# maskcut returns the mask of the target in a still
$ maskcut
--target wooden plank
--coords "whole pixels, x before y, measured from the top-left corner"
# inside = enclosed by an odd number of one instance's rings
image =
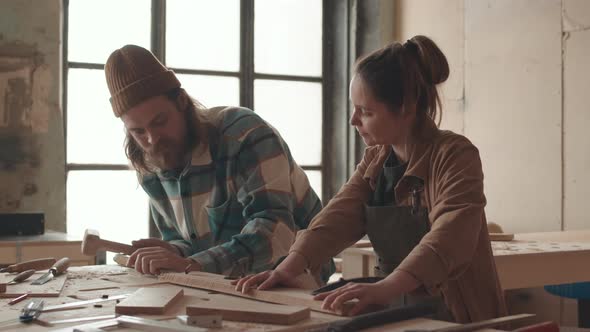
[[[253,303],[247,306],[236,304],[224,303],[212,301],[200,303],[187,306],[186,311],[186,315],[191,316],[208,315],[221,314],[224,320],[248,322],[287,325],[293,324],[310,317],[310,310],[306,307],[264,303],[262,302]]]
[[[184,291],[178,287],[156,287],[152,288],[141,288],[127,298],[119,303],[115,307],[115,312],[118,314],[128,315],[145,314],[149,314],[160,315],[165,313],[167,309],[173,305],[177,301],[184,296]]]
[[[27,280],[23,282],[16,284],[7,285],[7,288],[5,292],[0,293],[0,298],[14,298],[23,294],[29,293],[31,297],[58,297],[60,294],[64,286],[67,279],[67,273],[65,273],[56,277],[50,281],[42,285],[31,285],[30,281],[35,280],[47,271],[38,271]],[[4,274],[0,276],[0,283],[6,283],[12,280],[16,274]]]
[[[512,241],[514,238],[514,234],[510,233],[489,233],[490,241]]]
[[[321,308],[322,302],[315,300],[308,290],[288,288],[279,288],[263,291],[255,289],[251,289],[245,294],[235,290],[235,286],[231,284],[231,280],[224,279],[223,275],[214,274],[202,272],[192,272],[188,274],[182,273],[164,273],[159,276],[159,280],[179,285],[196,288],[211,290],[231,295],[259,300],[261,301],[274,303],[307,307],[314,311],[322,312],[330,314],[345,316],[354,304],[352,301],[346,303],[341,311],[337,312],[326,310]]]

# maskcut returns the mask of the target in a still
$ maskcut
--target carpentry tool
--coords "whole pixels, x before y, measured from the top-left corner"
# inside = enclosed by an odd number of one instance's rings
[[[26,293],[20,296],[16,297],[13,299],[9,301],[8,300],[8,305],[11,305],[19,303],[19,302],[24,300],[29,297],[29,293]]]
[[[98,231],[91,229],[87,229],[85,232],[81,247],[81,250],[84,255],[88,255],[93,256],[99,251],[108,251],[117,253],[121,253],[130,255],[136,250],[130,245],[100,239]]]
[[[514,332],[560,332],[559,325],[552,321],[547,321],[549,322],[545,322],[519,328],[513,331]]]
[[[71,328],[74,332],[78,331],[82,332],[91,331],[103,331],[101,329],[112,327],[126,327],[139,330],[152,331],[175,332],[206,332],[208,329],[175,324],[168,322],[122,315],[114,319],[105,320],[72,327]]]
[[[50,268],[56,262],[56,258],[44,258],[40,259],[31,260],[27,261],[16,264],[14,264],[0,270],[0,272],[15,273],[19,273],[30,269],[37,270],[42,270]]]
[[[24,281],[34,274],[37,271],[33,269],[31,269],[22,272],[16,275],[12,280],[7,283],[7,285],[11,285],[19,283]]]
[[[113,259],[118,265],[123,266],[127,266],[128,260],[129,260],[129,256],[128,255],[120,254],[115,254],[113,258]]]
[[[422,317],[434,314],[436,312],[437,306],[434,302],[424,302],[418,304],[407,306],[391,308],[357,316],[351,319],[341,320],[329,323],[325,326],[315,329],[308,330],[314,332],[352,332],[357,331],[371,327]]]
[[[351,282],[360,283],[375,283],[384,279],[380,277],[361,277],[359,278],[345,279],[341,278],[337,281],[326,285],[315,290],[310,293],[313,295],[317,295],[321,293],[332,291],[341,287]]]
[[[119,295],[111,296],[107,298],[99,298],[90,300],[80,301],[62,304],[50,306],[45,307],[42,311],[45,312],[65,310],[70,309],[87,306],[87,305],[105,302],[110,301],[114,301],[124,299],[130,294],[123,294]]]
[[[44,303],[44,301],[37,299],[33,299],[22,309],[20,314],[17,318],[4,321],[0,322],[0,326],[11,324],[20,323],[28,323],[38,318],[42,311]]]
[[[404,332],[468,332],[500,325],[505,324],[510,322],[514,322],[536,316],[533,314],[517,314],[519,315],[514,315],[485,320],[477,322],[440,328],[432,330],[424,330],[420,329],[414,330],[407,330]]]
[[[51,280],[55,277],[65,272],[70,264],[70,260],[67,256],[58,261],[43,275],[31,283],[33,285],[41,285]]]

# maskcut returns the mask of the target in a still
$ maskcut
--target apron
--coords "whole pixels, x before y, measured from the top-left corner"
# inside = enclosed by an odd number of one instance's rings
[[[411,206],[397,206],[395,198],[395,187],[405,171],[405,167],[398,165],[391,166],[393,159],[393,164],[397,163],[393,150],[389,159],[379,177],[371,201],[365,206],[366,231],[377,257],[377,265],[374,272],[377,277],[385,277],[394,271],[420,241],[430,229],[430,223],[428,217],[428,210],[422,206],[420,198],[424,190],[424,184],[421,179],[410,176],[405,177],[404,181],[409,181]],[[392,301],[391,306],[400,306],[414,304],[425,301],[437,303],[438,311],[433,318],[452,321],[453,319],[440,296],[429,296],[424,289],[412,292]]]

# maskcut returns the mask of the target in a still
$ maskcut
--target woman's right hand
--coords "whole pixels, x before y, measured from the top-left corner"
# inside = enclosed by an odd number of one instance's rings
[[[233,285],[236,285],[236,290],[245,293],[252,288],[256,288],[260,290],[270,289],[279,285],[287,287],[302,288],[303,286],[297,277],[303,273],[307,263],[306,259],[301,255],[296,252],[292,252],[273,270],[264,271],[257,274],[251,275],[232,282]]]
[[[292,274],[286,271],[280,270],[270,270],[247,276],[232,282],[232,284],[236,285],[236,291],[247,293],[249,289],[255,288],[259,290],[266,290],[280,285],[281,286],[297,288],[300,286],[298,281],[296,279],[297,275]]]

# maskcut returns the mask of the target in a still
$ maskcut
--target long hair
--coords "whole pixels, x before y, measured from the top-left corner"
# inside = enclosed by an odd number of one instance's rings
[[[395,113],[399,112],[403,106],[416,108],[417,118],[429,117],[439,125],[442,117],[442,108],[440,98],[436,86],[446,81],[449,75],[449,67],[446,57],[434,42],[427,37],[418,35],[410,39],[404,44],[396,42],[373,52],[357,61],[354,70],[354,74],[359,74],[369,87],[377,99],[389,106],[389,110]]]
[[[187,148],[191,149],[200,143],[206,143],[207,139],[206,126],[207,121],[206,112],[206,108],[198,101],[190,97],[184,89],[180,88],[176,88],[168,91],[165,95],[168,99],[175,103],[177,110],[184,113],[187,136]],[[126,130],[126,136],[124,145],[126,154],[132,166],[138,173],[139,177],[146,174],[154,173],[159,169],[150,162],[145,152],[134,139],[130,132]]]

